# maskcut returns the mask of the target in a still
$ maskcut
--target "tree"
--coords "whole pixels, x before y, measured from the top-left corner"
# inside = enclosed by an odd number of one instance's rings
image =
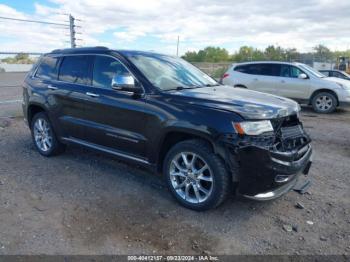
[[[331,59],[333,55],[332,54],[331,50],[327,47],[321,44],[316,46],[312,49],[315,51],[314,56],[314,60],[317,61],[326,61]]]
[[[229,61],[230,57],[228,52],[225,48],[215,47],[207,47],[203,50],[201,50],[197,52],[194,51],[190,52],[186,52],[184,56],[182,56],[182,58],[190,62],[222,62]]]
[[[33,64],[35,61],[29,57],[29,54],[23,53],[19,53],[13,57],[8,57],[1,60],[2,62],[10,64]]]
[[[268,60],[280,61],[285,60],[284,52],[283,48],[279,47],[280,46],[274,47],[276,46],[272,45],[266,48],[264,52],[265,58]]]

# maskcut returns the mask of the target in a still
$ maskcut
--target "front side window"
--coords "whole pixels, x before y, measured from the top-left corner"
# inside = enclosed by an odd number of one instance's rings
[[[44,79],[53,80],[57,79],[58,63],[59,59],[56,57],[52,57],[46,56],[42,58],[37,70],[35,76]]]
[[[326,76],[328,77],[331,76],[331,72],[327,71],[322,71],[321,73]]]
[[[294,66],[290,66],[290,77],[293,78],[298,78],[300,74],[301,74],[305,73],[298,68]]]
[[[94,60],[93,75],[93,86],[101,88],[111,89],[112,80],[115,76],[122,75],[130,75],[129,71],[125,68],[125,66],[115,59],[111,57],[103,56],[96,56]]]
[[[61,65],[59,73],[59,80],[62,81],[79,84],[89,85],[91,84],[90,69],[90,57],[88,56],[82,55],[78,55],[76,56],[68,56],[64,57],[62,62]]]
[[[164,91],[182,88],[195,88],[207,86],[218,85],[217,82],[194,66],[180,58],[164,55],[148,53],[124,53],[127,57],[144,75],[154,86]]]

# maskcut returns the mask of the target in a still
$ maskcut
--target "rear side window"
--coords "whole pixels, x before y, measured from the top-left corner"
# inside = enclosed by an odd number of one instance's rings
[[[63,58],[59,72],[59,80],[62,81],[79,84],[90,85],[91,83],[90,68],[90,62],[91,60],[89,56],[79,55],[77,56],[67,56]]]
[[[44,79],[48,79],[48,80],[52,79],[55,80],[57,79],[58,63],[59,59],[55,57],[44,56],[41,60],[37,70],[35,76]]]
[[[103,88],[110,89],[111,87],[113,77],[117,76],[118,75],[128,75],[129,71],[120,62],[113,58],[105,56],[96,56],[94,61],[93,78],[93,86]]]
[[[244,65],[238,66],[233,70],[243,73],[255,75],[274,76],[279,76],[280,74],[280,65],[278,64],[251,64],[247,65]]]

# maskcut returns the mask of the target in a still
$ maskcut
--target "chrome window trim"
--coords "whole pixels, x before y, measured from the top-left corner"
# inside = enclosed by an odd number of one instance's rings
[[[140,85],[143,91],[142,95],[146,93],[146,92],[142,84],[138,79],[129,69],[124,63],[117,58],[113,56],[108,54],[88,53],[85,53],[81,54],[56,54],[52,56],[54,57],[58,57],[58,58],[62,57],[71,56],[83,56],[81,55],[90,56],[101,56],[110,57],[112,58],[123,65],[127,70],[137,81]],[[32,78],[36,78],[42,80],[55,81],[60,83],[73,84],[86,87],[91,87],[99,89],[109,90],[113,90],[113,88],[109,89],[93,86],[93,84],[89,85],[82,84],[69,82],[65,81],[62,81],[58,79],[59,75],[59,70],[58,72],[56,81],[55,79],[43,79],[36,76],[36,73],[41,63],[41,61],[40,61],[33,75],[32,74]],[[125,91],[118,91],[114,90],[119,93],[121,92],[123,93],[127,93],[131,94],[133,92]],[[92,80],[93,82],[93,77]]]

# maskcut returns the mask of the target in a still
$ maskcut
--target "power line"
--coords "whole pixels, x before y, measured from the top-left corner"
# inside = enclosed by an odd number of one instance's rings
[[[20,19],[14,18],[4,17],[0,16],[0,19],[9,20],[25,22],[37,23],[44,24],[55,25],[60,26],[69,27],[69,24],[65,24],[59,23],[50,22],[35,20]]]
[[[78,19],[75,19],[70,13],[69,16],[69,24],[58,23],[52,22],[42,21],[36,20],[22,19],[6,17],[0,16],[0,19],[7,20],[23,22],[27,22],[34,23],[52,25],[61,26],[67,28],[69,28],[70,32],[70,39],[71,47],[74,48],[76,47],[76,40],[77,40],[75,36],[76,34],[75,28],[81,28],[81,26],[77,26],[75,25],[75,21],[82,21]],[[77,33],[80,34],[82,33]]]

